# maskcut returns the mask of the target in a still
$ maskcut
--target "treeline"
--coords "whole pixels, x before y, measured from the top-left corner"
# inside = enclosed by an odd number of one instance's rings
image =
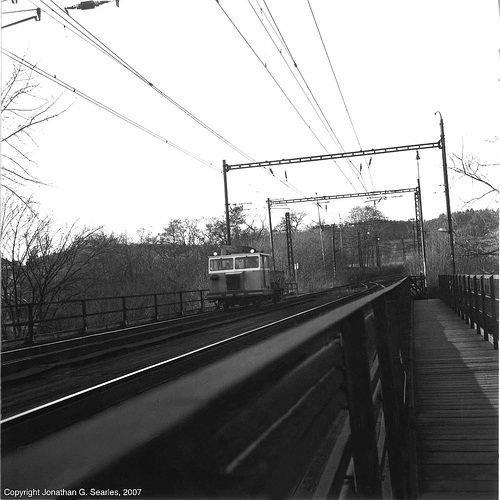
[[[469,209],[465,211],[452,213],[452,219],[455,253],[456,272],[460,274],[499,274],[499,210],[485,209],[479,210]],[[429,286],[434,289],[437,285],[437,275],[451,273],[451,254],[448,231],[448,222],[446,214],[442,214],[437,218],[425,222],[425,230],[427,257],[427,268],[429,279]]]
[[[15,315],[16,307],[21,304],[60,301],[71,299],[153,293],[200,289],[208,287],[207,258],[226,242],[225,219],[172,219],[158,235],[141,230],[136,240],[103,232],[99,229],[56,228],[51,219],[39,217],[34,204],[18,203],[13,198],[5,203],[2,218],[2,296],[3,314]],[[286,270],[289,281],[298,279],[300,290],[305,291],[350,282],[371,268],[383,273],[418,274],[422,270],[419,258],[415,221],[389,221],[378,211],[370,207],[359,207],[340,225],[305,225],[304,214],[291,214],[292,249],[288,248],[284,220],[277,223],[273,231],[276,268]],[[498,210],[468,210],[454,214],[454,224],[458,272],[475,273],[498,273]],[[250,220],[240,205],[231,208],[230,219],[233,243],[252,247],[271,253],[270,235],[266,220]],[[432,277],[449,271],[450,260],[447,234],[437,230],[447,227],[446,217],[441,216],[425,223],[428,275]],[[291,250],[296,270],[288,269]]]

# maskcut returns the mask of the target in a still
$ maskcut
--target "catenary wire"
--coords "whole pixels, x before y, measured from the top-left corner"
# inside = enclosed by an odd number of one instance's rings
[[[127,117],[99,101],[86,94],[65,82],[59,79],[31,63],[11,52],[6,49],[2,48],[2,53],[10,58],[58,85],[104,110],[157,139],[167,144],[177,150],[200,162],[216,171],[221,172],[221,170],[209,162],[180,146],[154,132],[142,125]]]
[[[254,13],[276,49],[279,53],[283,61],[287,67],[290,73],[294,79],[304,95],[310,104],[319,120],[322,121],[322,119],[317,109],[312,102],[311,99],[295,74],[292,68],[288,62],[271,34],[265,24],[263,20],[260,18],[258,13],[253,4],[248,0],[248,2]],[[262,8],[259,9],[266,18],[277,37],[281,42],[281,37],[274,27],[269,21]]]
[[[310,131],[317,140],[324,150],[328,152],[327,148],[324,145],[314,132],[303,116],[291,100],[269,69],[266,63],[260,57],[252,46],[220,3],[219,0],[215,0],[218,5],[238,33],[243,39],[252,52],[267,72],[283,94],[288,101]],[[352,183],[343,170],[339,168],[341,172],[345,178],[355,191],[356,189]]]
[[[357,133],[350,113],[342,91],[337,77],[330,57],[315,15],[311,5],[310,0],[307,0],[308,5],[315,25],[329,64],[343,103],[348,117],[356,139],[358,145],[361,151],[363,149],[362,147]],[[368,170],[373,191],[374,190],[374,186],[370,168],[370,167],[367,163]],[[366,158],[365,161],[366,164]]]
[[[54,1],[50,0],[64,15],[55,10],[43,0],[37,0],[41,3],[48,9],[59,17],[60,20],[51,15],[45,10],[43,11],[57,22],[61,24],[66,28],[70,29],[73,33],[130,71],[175,105],[188,114],[192,118],[206,128],[223,141],[235,150],[251,161],[256,161],[251,157],[232,144],[207,126],[193,115],[179,105],[151,83],[131,66],[84,27],[68,14],[69,20],[67,24],[66,12]],[[287,180],[271,172],[266,167],[266,171],[284,185],[299,194],[303,195],[303,193],[291,183]],[[73,21],[76,25],[72,24]]]
[[[129,64],[87,29],[67,13],[53,0],[48,0],[54,5],[70,19],[76,29],[75,24],[80,28],[79,31],[92,42],[92,45],[98,44],[109,57],[121,65],[145,83],[151,88],[192,119],[206,130],[223,142],[235,151],[251,161],[255,160],[213,129],[199,118],[176,101],[151,82],[144,76],[140,72],[136,70]],[[48,8],[50,8],[44,0],[37,0]],[[67,18],[60,15],[61,18],[65,19]]]
[[[320,119],[337,146],[343,153],[345,150],[322,109],[296,61],[270,9],[265,0],[262,0],[269,14],[271,20],[270,22],[266,15],[266,18],[281,41],[293,64],[305,85],[318,109],[322,117]],[[352,171],[359,181],[365,191],[368,190],[362,176],[358,172],[352,161],[348,159],[348,162],[351,167]],[[311,104],[316,112],[316,108]],[[341,168],[336,162],[337,167]],[[265,16],[262,8],[261,10]]]

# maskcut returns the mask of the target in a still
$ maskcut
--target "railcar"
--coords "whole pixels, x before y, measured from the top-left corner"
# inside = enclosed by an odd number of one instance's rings
[[[252,248],[230,248],[226,247],[220,253],[209,257],[208,263],[209,283],[209,291],[207,295],[208,300],[215,303],[217,307],[222,307],[226,309],[232,306],[253,304],[258,305],[267,300],[271,300],[276,303],[282,298],[284,289],[284,273],[280,271],[274,271],[270,269],[270,256],[265,253],[259,252]]]

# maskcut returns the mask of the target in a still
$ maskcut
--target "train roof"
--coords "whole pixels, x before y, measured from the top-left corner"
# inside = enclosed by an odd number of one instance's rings
[[[218,258],[237,257],[245,256],[260,255],[269,255],[268,253],[259,251],[256,251],[252,252],[245,252],[226,254],[215,253],[212,255],[208,257],[211,258],[215,258],[220,257]]]

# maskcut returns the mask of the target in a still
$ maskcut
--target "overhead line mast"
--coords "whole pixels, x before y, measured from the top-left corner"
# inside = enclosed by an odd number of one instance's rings
[[[226,236],[228,244],[231,244],[228,191],[227,178],[227,171],[249,168],[266,167],[326,160],[381,154],[409,151],[423,149],[439,148],[442,149],[443,165],[443,169],[445,173],[445,181],[447,180],[447,173],[444,128],[443,121],[441,117],[440,127],[441,131],[440,141],[417,144],[357,151],[300,157],[286,159],[257,162],[235,164],[229,165],[223,159],[223,174],[226,216]],[[451,212],[447,182],[445,182],[445,186],[447,193],[447,208],[449,223],[450,242],[452,262],[454,265],[453,233],[451,216]],[[421,202],[420,204],[420,213],[421,211]]]
[[[442,148],[442,137],[438,142],[417,144],[411,145],[382,148],[367,150],[362,150],[351,152],[337,153],[293,158],[287,159],[235,164],[230,165],[223,161],[223,174],[226,216],[226,233],[227,243],[231,244],[228,191],[227,178],[227,171],[249,168],[267,167],[277,165],[283,165],[335,159],[388,153],[409,151],[423,149],[438,148]]]
[[[275,257],[271,216],[271,209],[272,205],[285,205],[293,203],[306,202],[314,202],[319,206],[320,201],[365,197],[378,196],[390,194],[407,193],[414,192],[415,214],[415,226],[418,245],[417,247],[418,251],[419,263],[424,282],[424,287],[427,288],[427,271],[425,241],[425,235],[423,225],[423,216],[420,185],[419,179],[418,184],[416,188],[407,188],[368,192],[308,197],[292,199],[281,199],[267,200],[269,218],[269,227],[271,239],[271,250],[273,265],[275,267]]]

